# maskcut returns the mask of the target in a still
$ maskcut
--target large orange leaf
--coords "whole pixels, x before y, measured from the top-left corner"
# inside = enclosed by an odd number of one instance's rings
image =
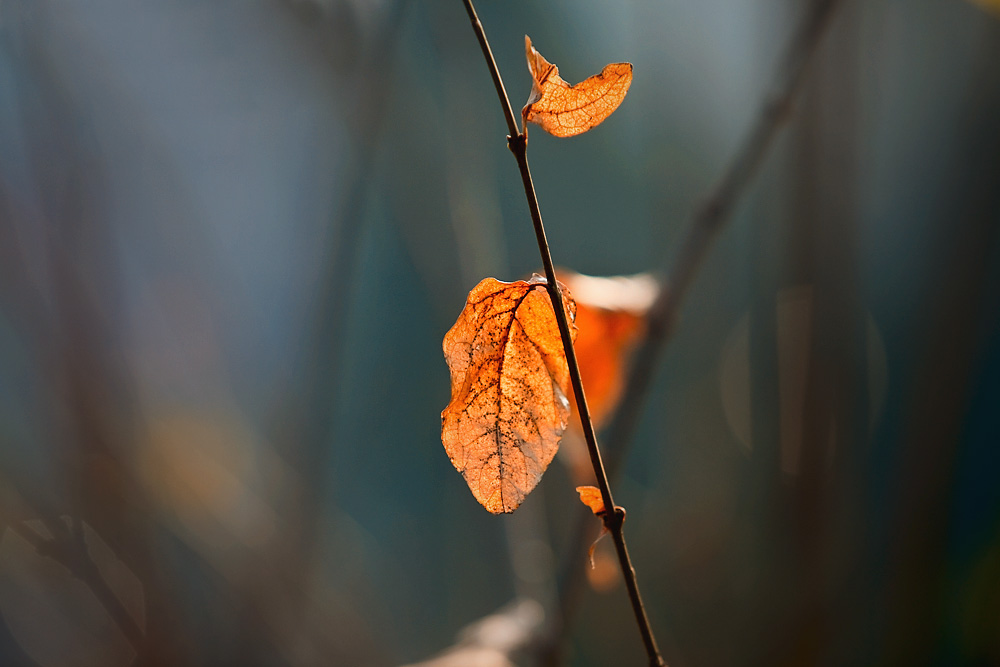
[[[470,292],[467,303],[453,328],[444,336],[443,351],[451,372],[452,400],[442,413],[442,440],[449,458],[465,479],[476,499],[491,513],[513,512],[537,483],[554,456],[569,418],[569,373],[553,309],[542,277],[536,276],[529,281],[502,282],[492,278],[485,279]],[[563,291],[570,323],[575,319],[575,305],[567,289]]]
[[[586,132],[604,121],[622,102],[629,88],[632,78],[632,65],[628,63],[615,63],[605,66],[602,72],[572,86],[560,77],[558,67],[545,59],[533,46],[529,37],[525,35],[525,44],[528,67],[533,79],[532,91],[527,103],[522,110],[524,121],[538,124],[546,131],[557,137],[570,137]]]

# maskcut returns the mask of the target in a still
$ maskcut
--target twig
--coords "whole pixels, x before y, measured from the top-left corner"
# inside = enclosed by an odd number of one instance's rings
[[[479,42],[496,88],[510,133],[507,145],[515,156],[521,176],[540,254],[547,280],[546,285],[553,307],[567,361],[579,415],[591,460],[604,505],[608,510],[603,514],[604,523],[613,537],[629,596],[650,665],[656,667],[665,667],[649,623],[637,584],[635,571],[631,563],[623,532],[624,510],[615,505],[587,405],[568,320],[553,264],[526,155],[527,136],[518,127],[498,69],[481,23],[470,0],[463,0],[475,33]]]
[[[762,164],[778,132],[790,117],[794,99],[804,80],[804,74],[840,0],[816,0],[794,35],[779,67],[772,93],[766,98],[749,133],[717,184],[694,214],[663,288],[646,317],[646,333],[629,368],[624,392],[608,428],[606,442],[608,446],[607,468],[613,476],[617,473],[637,426],[661,351],[672,335],[680,307],[719,231],[729,220],[740,198]],[[568,616],[575,590],[582,583],[584,562],[582,557],[570,562],[561,584],[561,614],[563,624]],[[581,529],[575,532],[575,543],[568,553],[582,553],[589,532]]]
[[[59,521],[52,519],[42,519],[46,526],[52,534],[52,538],[45,538],[27,525],[18,521],[9,522],[10,529],[27,541],[40,555],[51,558],[63,566],[74,576],[87,586],[118,627],[137,653],[141,652],[144,636],[143,632],[105,580],[89,554],[83,536],[82,526],[74,519],[75,529],[71,531]]]

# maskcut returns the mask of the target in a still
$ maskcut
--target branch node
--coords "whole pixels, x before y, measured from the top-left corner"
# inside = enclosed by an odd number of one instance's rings
[[[601,513],[601,517],[607,530],[613,533],[621,531],[626,515],[625,507],[619,506],[615,506],[614,511],[610,512],[605,511]]]
[[[519,133],[515,135],[507,135],[507,144],[510,151],[516,155],[522,154],[526,153],[527,135],[524,133]]]

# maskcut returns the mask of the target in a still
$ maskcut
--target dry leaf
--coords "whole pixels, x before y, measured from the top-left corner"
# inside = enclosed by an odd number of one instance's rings
[[[560,270],[558,279],[567,284],[574,294],[577,304],[577,324],[580,332],[575,348],[593,424],[599,428],[615,408],[623,390],[627,358],[645,331],[645,315],[659,293],[659,284],[649,273],[630,276],[596,277]]]
[[[591,509],[595,516],[602,516],[606,510],[600,490],[594,486],[586,485],[581,486],[577,486],[576,490],[579,494],[581,502]],[[607,526],[605,525],[598,536],[591,545],[588,551],[588,557],[592,571],[596,566],[594,556],[596,547],[600,541],[608,532]]]
[[[552,306],[542,278],[536,275],[531,281],[501,282],[492,278],[485,279],[470,292],[466,306],[444,339],[443,350],[451,372],[452,400],[442,413],[442,441],[452,462],[463,475],[476,499],[491,513],[513,512],[537,483],[554,456],[569,416],[569,372]],[[571,323],[575,318],[575,305],[567,289],[563,289],[567,313]]]
[[[586,485],[576,487],[576,491],[579,493],[581,502],[590,508],[595,515],[599,515],[605,512],[605,508],[600,490],[594,486]]]
[[[645,315],[659,293],[659,283],[649,274],[607,277],[588,276],[560,269],[557,278],[568,285],[576,300],[578,336],[574,345],[592,421],[596,429],[601,428],[612,415],[623,393],[628,359],[645,331]],[[569,427],[573,438],[565,437],[560,455],[578,483],[593,481],[592,465],[583,440],[582,429],[575,407],[575,401],[571,401],[573,412]]]
[[[629,88],[632,78],[632,65],[628,63],[615,63],[605,66],[601,73],[572,86],[560,77],[558,67],[546,60],[533,46],[529,37],[525,36],[526,55],[529,69],[533,79],[532,92],[522,112],[523,120],[540,125],[544,130],[557,137],[570,137],[586,132],[604,121],[622,102]]]

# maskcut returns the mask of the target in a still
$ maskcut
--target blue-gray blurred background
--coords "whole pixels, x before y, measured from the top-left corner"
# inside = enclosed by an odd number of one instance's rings
[[[557,612],[559,572],[584,553],[569,548],[581,511],[568,470],[557,461],[516,515],[493,517],[476,503],[439,444],[440,413],[450,395],[440,341],[480,278],[518,279],[539,268],[534,236],[495,92],[460,0],[0,0],[0,665],[394,665],[424,661],[451,646],[462,628],[518,599],[535,599],[549,624]],[[1000,664],[1000,11],[988,0],[844,0],[822,44],[792,116],[703,266],[663,356],[615,487],[654,630],[671,665]],[[615,60],[634,63],[634,83],[622,107],[598,129],[566,141],[532,130],[529,155],[556,263],[595,276],[666,270],[694,212],[740,145],[773,81],[775,68],[810,0],[550,0],[482,0],[478,8],[516,109],[530,92],[523,35],[575,83]],[[595,575],[577,595],[558,655],[571,665],[639,665],[645,660],[622,585]],[[98,594],[37,545],[50,537],[67,549],[81,542],[141,637],[133,646]],[[516,664],[538,664],[540,651],[526,650]]]

